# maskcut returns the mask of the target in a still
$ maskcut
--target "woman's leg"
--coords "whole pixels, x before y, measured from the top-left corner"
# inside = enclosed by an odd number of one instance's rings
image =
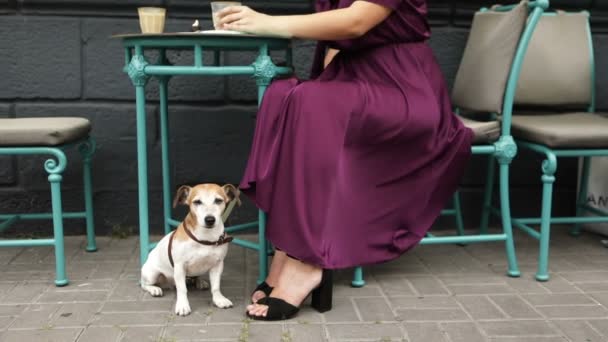
[[[276,250],[274,256],[273,256],[269,273],[265,281],[269,286],[274,287],[276,286],[278,282],[279,276],[288,257],[285,253],[279,250]],[[257,290],[252,295],[251,302],[255,303],[262,298],[266,296],[264,292]]]
[[[283,264],[276,280],[275,287],[271,294],[272,298],[279,298],[294,306],[298,307],[315,288],[321,283],[322,275],[322,270],[320,267],[304,263],[298,260],[288,257],[283,252]],[[247,310],[250,315],[259,316],[266,316],[268,309],[268,305],[254,304],[248,305]]]

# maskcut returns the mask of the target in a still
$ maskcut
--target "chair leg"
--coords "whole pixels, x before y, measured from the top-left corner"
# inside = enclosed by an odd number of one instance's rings
[[[554,174],[557,168],[557,161],[554,155],[548,155],[548,159],[543,162],[543,174],[541,179],[543,184],[542,201],[541,223],[540,240],[540,245],[538,267],[536,278],[539,281],[549,281],[548,266],[550,239],[551,217],[553,184],[555,180]]]
[[[463,218],[461,205],[460,192],[458,191],[454,193],[453,198],[453,202],[455,213],[455,217],[458,235],[460,236],[464,236],[465,235]]]
[[[495,159],[492,157],[488,158],[486,184],[484,194],[482,213],[479,232],[481,234],[487,234],[487,233],[491,211],[492,198],[495,178]]]
[[[258,235],[258,245],[259,267],[259,275],[257,283],[259,284],[265,281],[268,274],[268,243],[266,237],[266,214],[261,210],[259,210]]]
[[[88,252],[93,252],[97,251],[94,222],[93,197],[91,169],[92,157],[94,155],[96,148],[95,140],[89,138],[88,140],[79,146],[79,151],[83,158],[83,173],[84,195],[86,222],[87,245],[85,250]]]
[[[460,192],[458,191],[454,193],[453,198],[454,214],[457,228],[457,232],[459,236],[464,236],[465,234],[463,218],[461,204],[460,196]],[[467,244],[465,243],[458,243],[459,246],[467,246]]]
[[[579,189],[579,193],[577,203],[576,217],[582,216],[583,212],[583,208],[586,204],[587,197],[588,193],[588,183],[590,171],[590,157],[584,157],[583,159],[582,174],[580,180]],[[573,236],[580,236],[580,223],[575,223],[573,227],[569,233]]]
[[[61,185],[62,177],[61,172],[49,172],[48,180],[50,183],[51,191],[52,213],[53,218],[54,240],[55,259],[56,267],[56,278],[55,282],[56,286],[66,286],[69,282],[66,275],[63,224],[63,218],[61,192]]]
[[[506,236],[506,242],[505,240],[508,265],[508,270],[507,274],[512,277],[519,277],[520,273],[515,252],[510,206],[509,185],[509,162],[500,162],[499,169],[500,197],[501,213],[503,230]]]
[[[351,283],[351,286],[356,288],[360,288],[364,286],[365,286],[365,282],[363,278],[363,271],[362,267],[359,266],[354,269],[353,279]]]

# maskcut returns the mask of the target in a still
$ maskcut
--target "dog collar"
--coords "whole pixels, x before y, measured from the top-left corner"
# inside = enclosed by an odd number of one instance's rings
[[[198,243],[203,245],[212,246],[218,246],[229,243],[235,238],[228,236],[225,232],[220,236],[218,240],[214,242],[210,241],[202,240],[197,239],[188,228],[184,224],[183,228],[188,236],[193,240]],[[172,255],[172,245],[177,228],[171,235],[168,245],[168,256],[171,266],[174,267],[174,263]]]
[[[184,229],[186,233],[191,239],[200,244],[204,245],[213,246],[217,246],[228,243],[232,241],[233,241],[233,237],[228,236],[225,231],[221,236],[220,236],[218,240],[214,242],[212,241],[201,240],[197,239],[191,231],[184,224]]]

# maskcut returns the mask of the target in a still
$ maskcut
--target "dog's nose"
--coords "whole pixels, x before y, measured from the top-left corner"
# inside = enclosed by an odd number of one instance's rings
[[[208,226],[212,226],[214,225],[216,221],[215,217],[211,216],[206,216],[204,219],[206,225]]]

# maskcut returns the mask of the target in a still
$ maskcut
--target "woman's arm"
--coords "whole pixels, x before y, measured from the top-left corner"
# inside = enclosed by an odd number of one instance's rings
[[[393,12],[390,8],[366,1],[357,0],[350,7],[306,15],[272,16],[256,12],[245,6],[235,6],[226,8],[218,14],[223,29],[242,31],[257,34],[265,34],[316,40],[335,40],[350,39],[360,37],[387,18]]]
[[[326,53],[325,55],[324,62],[324,68],[328,66],[334,58],[340,51],[336,49],[330,48],[329,48]]]

